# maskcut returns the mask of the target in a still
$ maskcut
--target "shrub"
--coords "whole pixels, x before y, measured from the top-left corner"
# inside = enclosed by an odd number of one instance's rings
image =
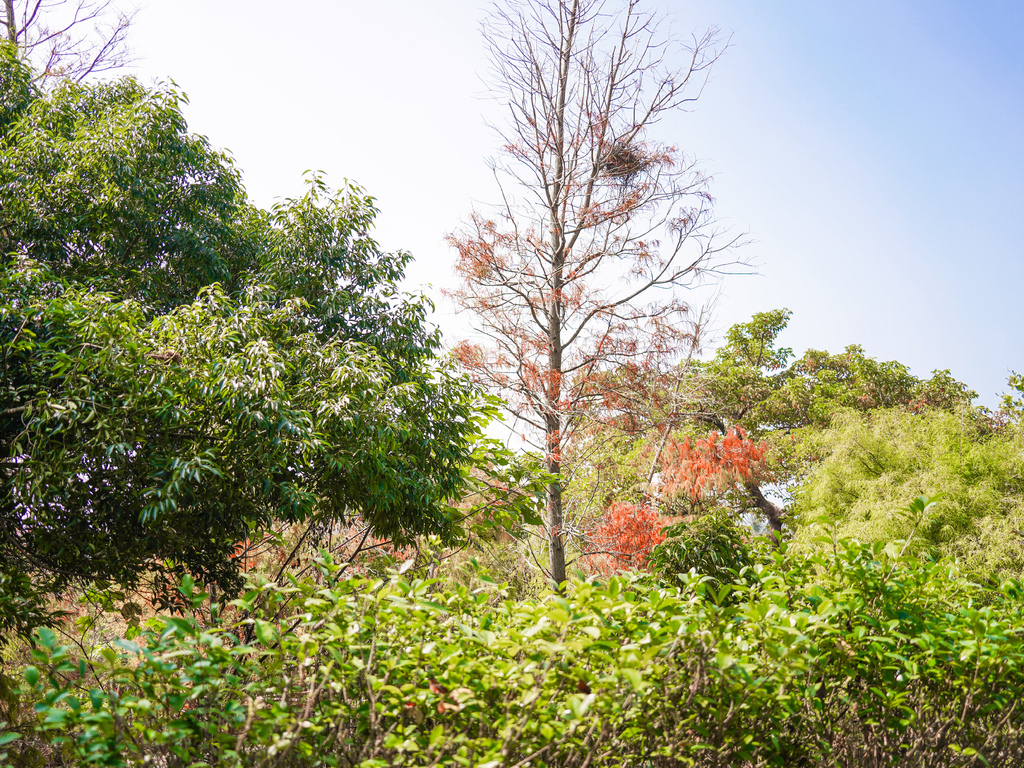
[[[667,582],[681,585],[685,583],[691,570],[706,577],[712,589],[716,590],[724,583],[728,583],[737,578],[742,570],[755,562],[755,557],[748,542],[749,531],[744,532],[732,521],[727,510],[719,509],[690,522],[681,522],[663,529],[664,541],[654,548],[649,558],[656,574]]]
[[[570,593],[513,603],[496,587],[440,591],[433,582],[393,573],[387,580],[340,579],[338,567],[323,561],[323,583],[256,581],[228,610],[214,610],[208,626],[181,615],[152,621],[133,642],[119,640],[92,659],[75,659],[48,629],[39,629],[21,696],[35,705],[35,716],[9,730],[22,737],[3,747],[49,755],[48,764],[276,765],[671,766],[951,766],[1019,764],[1024,758],[1024,599],[1017,583],[992,593],[961,577],[949,563],[909,559],[897,547],[841,542],[830,552],[808,556],[780,551],[746,568],[744,583],[723,579],[715,600],[707,599],[710,579],[683,574],[680,588],[660,587],[637,575],[572,585]],[[208,600],[185,579],[181,594],[196,607]]]

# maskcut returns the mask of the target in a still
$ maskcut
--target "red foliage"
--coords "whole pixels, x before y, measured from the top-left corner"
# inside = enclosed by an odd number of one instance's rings
[[[648,558],[653,548],[666,539],[662,529],[678,520],[661,515],[649,505],[639,505],[622,502],[614,502],[605,514],[594,538],[602,550],[599,554],[604,556],[595,563],[599,569],[607,572],[629,569],[646,569]]]
[[[711,490],[723,491],[735,484],[757,479],[764,479],[762,462],[767,449],[766,442],[756,443],[748,439],[744,430],[738,426],[727,431],[723,439],[717,431],[712,431],[707,438],[698,438],[691,447],[689,437],[681,443],[674,441],[666,446],[663,455],[662,481],[664,492],[669,493],[686,492],[695,502]]]

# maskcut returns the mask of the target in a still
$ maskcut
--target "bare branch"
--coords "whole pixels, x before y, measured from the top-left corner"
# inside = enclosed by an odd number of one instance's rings
[[[16,44],[19,56],[34,68],[37,83],[45,88],[63,80],[79,82],[90,76],[130,66],[134,62],[127,45],[127,36],[139,8],[123,10],[115,0],[3,0],[0,17],[9,41]]]

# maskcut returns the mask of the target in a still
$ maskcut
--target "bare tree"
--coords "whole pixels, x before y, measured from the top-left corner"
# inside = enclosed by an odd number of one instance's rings
[[[91,75],[124,67],[132,63],[127,44],[128,32],[138,8],[127,11],[119,9],[113,0],[3,0],[0,16],[8,41],[16,45],[20,58],[30,63],[37,74],[37,82],[44,86],[56,79],[68,79],[78,82]]]
[[[474,313],[480,343],[463,342],[456,350],[467,368],[506,399],[509,411],[547,458],[547,469],[558,478],[547,490],[547,533],[551,579],[561,584],[566,574],[562,454],[582,420],[614,409],[614,389],[604,386],[616,369],[654,369],[680,359],[693,345],[690,305],[679,293],[724,267],[734,240],[723,236],[714,220],[707,178],[678,149],[653,141],[649,130],[668,114],[682,110],[698,98],[723,47],[714,29],[677,48],[660,35],[654,15],[641,11],[637,0],[512,0],[493,10],[483,29],[493,60],[494,93],[509,105],[508,125],[497,129],[503,145],[501,158],[493,163],[502,201],[490,217],[474,211],[468,225],[448,238],[458,252],[456,266],[463,284],[453,295],[458,304]]]

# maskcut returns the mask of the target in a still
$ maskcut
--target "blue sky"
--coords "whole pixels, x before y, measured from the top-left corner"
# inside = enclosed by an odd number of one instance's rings
[[[1023,304],[1018,297],[1024,280],[1024,235],[1016,222],[1024,194],[1024,62],[1017,43],[1024,38],[1024,14],[1016,6],[978,3],[722,3],[704,3],[693,16],[732,31],[732,48],[722,61],[700,110],[691,117],[699,153],[715,176],[720,211],[750,231],[757,242],[749,247],[762,275],[725,282],[719,321],[738,322],[748,311],[786,305],[794,310],[787,345],[835,349],[858,342],[874,357],[904,361],[919,375],[945,367],[980,392],[982,402],[994,405],[1010,368],[1021,368]]]
[[[1024,370],[1024,229],[1019,222],[1024,190],[1024,6],[1007,2],[832,2],[743,0],[649,3],[669,14],[676,35],[716,25],[732,39],[695,111],[664,122],[662,137],[698,157],[713,178],[719,216],[752,241],[741,252],[759,274],[729,277],[721,285],[716,324],[723,329],[759,311],[785,306],[795,313],[782,342],[800,352],[809,347],[836,351],[856,342],[875,358],[900,360],[920,376],[945,367],[980,393],[983,404],[995,405],[1010,369]],[[319,169],[337,184],[350,177],[376,197],[381,211],[376,236],[385,248],[410,250],[416,258],[409,286],[453,286],[452,258],[442,238],[464,220],[475,203],[495,200],[495,187],[484,162],[498,147],[484,120],[500,119],[500,105],[482,99],[486,61],[478,32],[485,5],[471,0],[393,0],[389,3],[295,0],[286,7],[261,0],[148,0],[141,9],[135,34],[136,73],[145,80],[173,78],[192,99],[187,111],[192,128],[233,153],[258,204],[301,192],[303,170]],[[439,298],[438,320],[452,338],[462,329]]]

